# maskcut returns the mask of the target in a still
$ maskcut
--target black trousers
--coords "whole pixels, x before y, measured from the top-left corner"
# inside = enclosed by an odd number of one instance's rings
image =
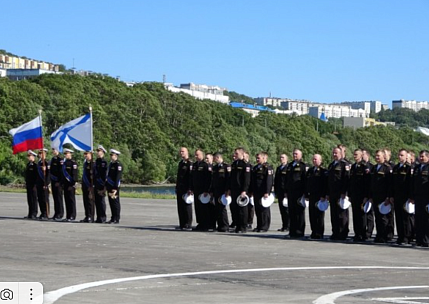
[[[394,197],[395,218],[399,243],[406,243],[410,242],[413,238],[414,224],[414,214],[410,214],[405,211],[404,205],[408,198],[400,197]]]
[[[367,239],[371,238],[374,230],[375,224],[375,219],[374,204],[373,204],[371,209],[366,215],[366,222],[365,220],[366,228],[366,237]]]
[[[330,206],[330,212],[332,228],[332,234],[331,239],[344,240],[348,237],[349,229],[349,209],[344,210],[337,204],[341,196],[337,193],[333,193],[333,194],[329,196]]]
[[[64,208],[63,191],[62,186],[59,182],[55,182],[53,180],[51,185],[52,189],[52,194],[54,202],[54,213],[53,218],[56,218],[61,219],[64,215]]]
[[[219,195],[219,197],[215,197],[215,202],[216,214],[217,230],[223,232],[228,231],[229,226],[228,219],[227,209],[225,205],[224,205],[218,201],[220,197]]]
[[[386,242],[389,240],[388,236],[389,230],[388,225],[389,227],[390,217],[393,217],[393,207],[391,212],[390,213],[385,215],[381,214],[378,207],[381,202],[384,202],[385,198],[381,197],[377,197],[373,199],[373,206],[375,217],[376,235],[375,240],[378,241],[382,242]]]
[[[236,192],[232,191],[232,201],[231,205],[235,203],[237,215],[236,216],[236,226],[235,231],[247,232],[248,216],[248,210],[249,210],[247,206],[242,207],[238,206],[236,202],[238,197],[241,195],[241,190],[240,192]]]
[[[28,185],[27,183],[26,187],[27,199],[28,209],[28,213],[27,217],[29,218],[33,218],[37,216],[38,209],[37,200],[37,191],[36,186],[35,184],[31,185]]]
[[[105,200],[106,194],[105,190],[99,189],[100,190],[95,189],[95,201],[96,213],[97,217],[96,222],[105,222],[107,217],[106,216],[106,205]]]
[[[283,204],[284,194],[279,194],[278,196],[277,194],[279,209],[280,213],[282,222],[282,226],[281,228],[285,230],[289,230],[290,223],[289,214],[289,209],[288,207],[284,207]]]
[[[429,199],[426,197],[415,197],[415,221],[416,241],[417,245],[429,245],[429,215],[426,211],[426,205],[429,204]]]
[[[255,210],[256,208],[254,207],[256,206],[249,203],[247,206],[248,208],[248,220],[247,224],[249,225],[253,225],[255,214]],[[253,203],[255,204],[255,202]]]
[[[40,216],[45,217],[47,217],[49,214],[49,192],[48,188],[44,189],[44,184],[39,184],[39,182],[36,186],[37,190],[37,195],[39,207],[41,213]]]
[[[324,234],[324,224],[325,212],[320,211],[316,206],[316,203],[320,200],[320,196],[315,197],[311,196],[309,198],[309,215],[311,230],[312,230],[311,237],[314,238],[323,238]]]
[[[115,221],[119,222],[120,218],[121,207],[120,202],[120,191],[121,190],[117,189],[116,196],[116,198],[112,198],[109,194],[108,198],[111,211],[111,221]]]
[[[82,186],[83,203],[84,207],[85,214],[85,218],[94,220],[95,209],[94,192],[94,188],[92,188],[92,189],[83,183]]]
[[[183,200],[183,196],[188,192],[184,190],[177,190],[176,195],[177,202],[177,206],[179,221],[179,227],[183,229],[184,228],[191,228],[192,224],[193,217],[192,210],[192,204],[188,204]]]
[[[289,235],[292,237],[303,237],[305,232],[305,207],[302,206],[296,201],[304,195],[301,193],[288,192],[288,204],[290,220],[290,230]]]
[[[269,230],[271,221],[271,216],[270,207],[266,207],[262,206],[261,201],[263,195],[256,195],[258,194],[254,195],[254,204],[257,221],[257,224],[256,229],[261,230]]]
[[[236,227],[238,222],[238,206],[235,200],[234,200],[232,196],[231,195],[232,200],[230,205],[230,209],[232,221],[231,226]]]
[[[208,230],[210,225],[209,210],[209,202],[208,204],[204,204],[200,201],[199,196],[204,193],[203,192],[202,190],[195,190],[194,193],[194,203],[196,218],[197,225],[197,229],[206,230]]]
[[[75,191],[75,187],[65,184],[64,187],[64,195],[66,211],[66,218],[69,219],[74,220],[76,217],[76,206]]]
[[[217,217],[217,205],[218,203],[216,202],[214,196],[208,204],[208,225],[209,229],[216,229]]]
[[[366,228],[366,215],[362,208],[364,197],[360,196],[352,196],[354,197],[350,197],[352,208],[353,220],[354,238],[358,240],[363,240],[367,239]]]

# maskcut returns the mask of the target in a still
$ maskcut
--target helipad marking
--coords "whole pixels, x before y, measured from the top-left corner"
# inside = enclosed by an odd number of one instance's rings
[[[182,273],[162,274],[131,277],[106,280],[92,282],[74,285],[45,293],[44,298],[44,304],[53,304],[60,298],[66,295],[74,293],[86,289],[99,286],[133,281],[154,279],[161,278],[166,278],[181,277],[203,275],[238,273],[261,272],[279,271],[314,270],[323,270],[366,269],[387,269],[410,270],[429,270],[429,267],[400,267],[378,266],[324,266],[320,267],[293,267],[271,268],[241,269],[218,270],[212,271],[188,272]],[[319,304],[324,303],[322,304],[335,303],[333,302],[312,302]],[[333,295],[338,293],[334,293]]]
[[[331,293],[331,294],[324,295],[313,301],[313,304],[335,304],[335,300],[341,297],[354,294],[361,293],[376,291],[394,290],[401,289],[416,289],[429,288],[429,286],[393,286],[391,287],[383,287],[375,288],[359,289],[349,290]],[[400,303],[398,302],[391,302],[394,303]],[[394,269],[396,268],[391,268]]]

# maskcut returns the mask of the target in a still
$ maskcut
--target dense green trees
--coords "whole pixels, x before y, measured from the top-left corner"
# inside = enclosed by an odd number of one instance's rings
[[[122,152],[121,159],[125,166],[124,182],[147,183],[163,181],[167,179],[174,181],[178,159],[177,152],[181,145],[188,147],[192,156],[192,151],[197,148],[212,152],[222,151],[228,161],[235,146],[243,146],[253,154],[262,150],[269,152],[271,163],[276,163],[278,154],[285,152],[290,156],[293,148],[297,147],[303,150],[305,161],[310,162],[313,153],[320,153],[329,163],[332,146],[343,142],[349,149],[349,159],[353,148],[359,147],[366,148],[373,152],[378,148],[387,146],[394,150],[404,147],[419,150],[428,145],[428,137],[414,132],[410,128],[376,127],[359,129],[355,131],[349,128],[342,128],[340,119],[326,123],[309,116],[281,115],[263,112],[256,119],[241,110],[209,100],[196,100],[185,93],[173,93],[165,90],[161,83],[144,83],[130,87],[110,77],[97,76],[83,77],[75,75],[44,75],[31,80],[13,82],[0,78],[0,183],[22,182],[26,162],[24,154],[12,156],[10,129],[28,121],[37,116],[39,109],[43,109],[43,119],[45,139],[45,145],[49,147],[49,135],[61,125],[88,112],[89,105],[93,106],[94,130],[94,145],[102,144],[107,148],[117,148]],[[82,164],[82,153],[76,153],[76,158]]]

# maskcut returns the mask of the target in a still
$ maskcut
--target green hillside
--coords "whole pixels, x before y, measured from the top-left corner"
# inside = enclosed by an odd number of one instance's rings
[[[309,116],[292,116],[263,113],[256,118],[238,109],[212,101],[199,101],[184,93],[177,94],[165,90],[161,83],[146,83],[129,87],[113,78],[97,76],[85,77],[70,75],[42,75],[41,77],[26,81],[12,82],[7,79],[0,79],[0,183],[22,182],[26,161],[25,154],[12,155],[11,140],[8,130],[32,119],[38,115],[38,110],[42,108],[45,139],[45,145],[49,147],[48,136],[61,125],[88,112],[89,103],[93,106],[94,129],[94,145],[102,144],[107,148],[116,148],[122,152],[121,159],[125,166],[124,183],[148,183],[166,180],[174,181],[178,159],[177,152],[180,146],[187,146],[191,152],[197,147],[210,152],[222,151],[225,155],[225,159],[229,160],[235,146],[243,146],[253,154],[262,150],[269,152],[271,163],[276,163],[278,154],[286,151],[289,156],[295,146],[303,150],[305,160],[309,162],[313,153],[320,153],[328,163],[333,145],[342,143],[347,146],[350,159],[352,149],[359,147],[366,148],[373,152],[378,148],[387,146],[394,150],[404,147],[419,150],[428,145],[428,137],[412,132],[409,128],[397,130],[391,127],[381,127],[365,128],[354,131],[348,128],[342,129],[337,120],[336,124],[320,122]],[[83,155],[76,152],[77,161],[82,165]]]

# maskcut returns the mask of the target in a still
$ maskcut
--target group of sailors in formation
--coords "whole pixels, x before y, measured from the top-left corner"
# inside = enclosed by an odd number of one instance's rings
[[[325,231],[325,212],[329,209],[332,229],[331,240],[346,240],[349,236],[349,210],[351,205],[354,234],[353,242],[366,242],[372,239],[374,227],[376,228],[374,243],[394,242],[395,221],[397,234],[396,244],[401,245],[412,245],[428,247],[429,239],[429,151],[422,150],[417,161],[413,152],[402,149],[398,152],[398,164],[391,163],[391,151],[387,149],[377,150],[375,154],[375,164],[371,164],[369,152],[359,149],[353,151],[354,163],[345,159],[345,145],[338,145],[332,149],[332,161],[326,168],[322,163],[322,156],[314,153],[311,166],[306,165],[302,159],[302,150],[294,149],[290,163],[286,154],[280,154],[280,163],[276,170],[268,163],[268,155],[264,152],[256,153],[256,164],[251,166],[248,153],[242,148],[235,148],[231,165],[226,163],[220,153],[204,155],[203,151],[198,148],[195,152],[195,162],[191,161],[186,147],[180,149],[181,160],[178,166],[176,189],[179,221],[178,229],[183,230],[231,232],[244,233],[250,230],[254,232],[266,232],[270,229],[271,215],[270,206],[277,197],[282,224],[278,231],[289,232],[289,238],[303,238],[305,231],[305,210],[308,206],[311,231],[310,239],[323,239]],[[192,227],[193,215],[192,204],[194,205],[197,225]],[[232,223],[228,222],[227,205],[230,208]],[[253,230],[254,214],[256,214],[256,226]]]
[[[64,158],[61,157],[59,151],[53,147],[51,161],[46,160],[47,149],[40,149],[37,154],[33,151],[29,150],[27,154],[28,160],[25,177],[28,208],[28,215],[24,218],[31,219],[63,221],[71,222],[76,220],[76,204],[75,193],[78,182],[78,164],[73,158],[74,151],[70,149],[64,149]],[[82,184],[83,203],[86,216],[80,222],[93,223],[91,222],[119,224],[121,207],[119,195],[119,191],[123,168],[118,159],[120,152],[114,149],[110,149],[110,164],[104,158],[106,150],[103,146],[99,145],[96,151],[97,157],[93,162],[93,151],[84,151],[85,160],[83,165]],[[107,192],[111,213],[111,219],[107,222],[105,197]],[[54,202],[54,214],[50,218],[50,207],[49,196],[51,188]],[[38,218],[38,206],[41,212]],[[39,161],[35,162],[38,155]],[[64,201],[65,203],[65,215],[64,212]]]

